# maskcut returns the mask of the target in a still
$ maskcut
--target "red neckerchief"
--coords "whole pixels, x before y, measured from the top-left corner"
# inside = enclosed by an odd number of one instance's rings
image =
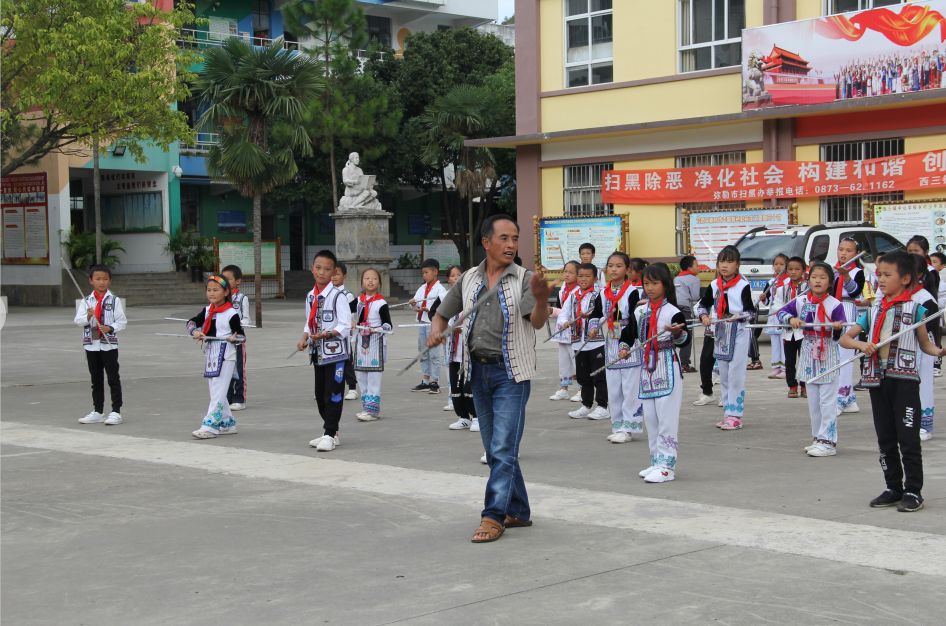
[[[240,292],[239,288],[235,287],[231,289],[231,298],[236,296],[236,295],[240,293]]]
[[[316,320],[319,307],[319,302],[318,297],[324,289],[328,287],[328,283],[320,289],[317,284],[314,286],[312,291],[314,296],[307,324],[310,330],[310,334],[315,335],[317,332],[317,322]]]
[[[366,293],[362,292],[359,296],[359,299],[363,306],[361,316],[360,325],[368,325],[368,316],[371,303],[382,299],[381,293],[376,293],[370,297],[366,297]]]
[[[844,294],[844,277],[839,273],[837,280],[838,281],[837,286],[835,290],[835,298],[842,301]],[[847,264],[851,267],[845,266],[848,270],[851,270],[858,266],[852,264]],[[841,268],[841,264],[838,263],[834,266],[836,270]]]
[[[418,322],[422,321],[422,317],[424,313],[428,310],[427,302],[428,302],[427,298],[434,285],[438,282],[436,280],[428,284],[425,284],[424,298],[421,304],[421,307],[417,314],[417,320]]]
[[[874,322],[874,327],[871,338],[871,343],[877,344],[880,340],[880,336],[887,312],[890,308],[899,303],[909,302],[913,295],[913,291],[904,290],[897,296],[892,299],[890,299],[885,295],[881,301],[880,306],[880,310]]]
[[[717,320],[722,320],[728,311],[728,299],[726,295],[726,291],[738,284],[742,277],[738,273],[731,279],[724,284],[722,276],[717,276],[716,283],[718,290],[718,299],[716,305]]]
[[[94,316],[98,322],[98,332],[101,337],[105,334],[101,331],[101,327],[104,321],[102,307],[104,298],[107,294],[107,292],[100,295],[98,291],[92,291],[96,301],[94,312]]]
[[[609,331],[613,331],[615,319],[620,315],[619,302],[624,295],[631,286],[630,282],[624,282],[618,293],[615,295],[612,293],[614,288],[609,285],[604,291],[604,295],[611,304],[612,308],[608,316],[608,325]]]
[[[796,299],[798,290],[802,281],[796,283],[789,280],[787,285],[789,286],[791,299]]]
[[[658,332],[658,324],[659,312],[664,303],[664,298],[656,300],[651,300],[649,304],[650,308],[650,314],[648,319],[646,343],[644,350],[644,363],[648,364],[649,372],[654,370],[649,366],[651,353],[656,351],[656,339]]]
[[[682,270],[677,274],[678,278],[680,276],[684,276],[689,275],[696,276],[696,274],[695,273],[690,271],[691,270]]]
[[[638,281],[636,282],[632,281],[628,281],[631,286],[636,287],[642,287],[642,281]]]
[[[583,323],[584,319],[582,310],[583,306],[583,298],[590,292],[582,292],[581,288],[578,288],[574,293],[575,303],[574,308],[575,328],[580,337],[582,335]]]
[[[568,283],[564,283],[562,292],[561,297],[561,301],[563,305],[572,291],[574,291],[578,286],[577,281],[570,284]]]
[[[824,303],[829,294],[826,292],[819,298],[813,294],[808,293],[808,300],[811,304],[816,305],[815,323],[820,325],[828,323],[826,309]],[[819,338],[819,353],[823,355],[826,345],[826,338],[831,335],[832,330],[826,326],[820,326],[812,330]]]
[[[232,308],[232,305],[229,299],[219,306],[210,304],[208,308],[208,312],[202,327],[202,332],[205,336],[209,332],[211,324],[216,314]]]

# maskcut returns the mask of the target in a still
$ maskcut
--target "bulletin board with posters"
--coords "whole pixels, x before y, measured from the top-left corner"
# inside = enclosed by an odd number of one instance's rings
[[[930,251],[946,253],[946,198],[915,201],[904,201],[873,203],[867,203],[865,207],[865,220],[872,222],[877,228],[893,236],[905,244],[912,236],[919,235],[926,237],[930,244]]]
[[[453,265],[462,266],[459,252],[453,240],[438,240],[426,239],[422,241],[421,252],[421,256],[422,260],[430,258],[435,259],[439,262],[442,271]]]
[[[31,174],[15,174],[3,177],[0,193],[0,210],[3,216],[2,243],[2,263],[21,265],[49,265],[49,233],[47,176],[45,172]]]
[[[718,252],[724,246],[734,244],[751,229],[761,227],[777,229],[793,224],[797,224],[797,203],[787,207],[772,207],[717,209],[684,209],[683,214],[684,239],[687,243],[689,254],[695,256],[699,265],[714,269]]]
[[[554,275],[562,270],[566,262],[579,259],[579,248],[581,244],[588,242],[594,245],[596,250],[596,261],[616,250],[627,250],[628,218],[627,214],[617,215],[589,217],[534,218],[534,227],[536,256],[535,261],[536,267],[541,266]]]
[[[252,296],[253,281],[255,266],[253,241],[222,241],[214,238],[215,272],[219,273],[226,265],[236,265],[240,267],[244,278],[240,289]],[[275,241],[262,241],[261,266],[263,281],[263,297],[285,297],[283,274],[281,270],[281,242],[278,237]]]

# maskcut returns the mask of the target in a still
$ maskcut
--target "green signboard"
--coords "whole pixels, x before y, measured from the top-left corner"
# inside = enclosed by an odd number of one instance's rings
[[[223,241],[215,240],[215,247],[218,271],[228,265],[238,265],[245,276],[254,276],[254,247],[252,241]],[[261,260],[262,276],[277,276],[277,269],[279,265],[278,241],[262,241]]]

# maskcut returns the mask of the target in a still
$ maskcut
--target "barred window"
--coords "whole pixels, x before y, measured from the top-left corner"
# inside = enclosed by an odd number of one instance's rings
[[[676,158],[675,167],[682,168],[732,165],[746,163],[745,151],[733,151],[729,152],[691,155]],[[747,204],[743,201],[740,202],[702,203],[681,203],[676,205],[676,251],[678,255],[688,254],[689,242],[684,240],[684,220],[683,216],[684,210],[714,210],[732,208],[744,208]]]
[[[890,138],[875,140],[821,144],[820,149],[821,161],[846,161],[868,159],[904,155],[904,138]],[[865,200],[872,202],[893,201],[903,200],[903,192],[889,192],[876,194],[820,197],[820,209],[821,223],[829,225],[833,224],[854,223],[863,221],[863,204]]]
[[[613,204],[602,204],[601,189],[602,173],[613,169],[613,163],[595,164],[568,166],[564,167],[564,216],[569,217],[580,217],[610,215],[614,213]]]
[[[565,0],[565,26],[566,48],[565,59],[566,87],[576,87],[613,82],[613,33],[612,0]]]
[[[824,15],[827,15],[852,11],[864,10],[903,3],[906,0],[824,0]]]

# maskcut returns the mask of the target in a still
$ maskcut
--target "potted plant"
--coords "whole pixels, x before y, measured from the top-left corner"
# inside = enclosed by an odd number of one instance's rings
[[[177,229],[174,233],[168,236],[168,241],[164,248],[164,252],[173,258],[175,271],[182,272],[186,270],[187,264],[188,251],[192,243],[194,236],[193,232]]]
[[[195,235],[192,237],[187,254],[187,265],[190,269],[193,282],[203,282],[203,272],[211,270],[214,260],[213,251],[209,239]]]
[[[72,227],[69,231],[67,237],[61,242],[68,254],[72,268],[86,270],[96,262],[95,233],[79,233]],[[102,238],[102,263],[110,268],[114,268],[120,262],[116,252],[126,252],[120,243],[114,240]]]

